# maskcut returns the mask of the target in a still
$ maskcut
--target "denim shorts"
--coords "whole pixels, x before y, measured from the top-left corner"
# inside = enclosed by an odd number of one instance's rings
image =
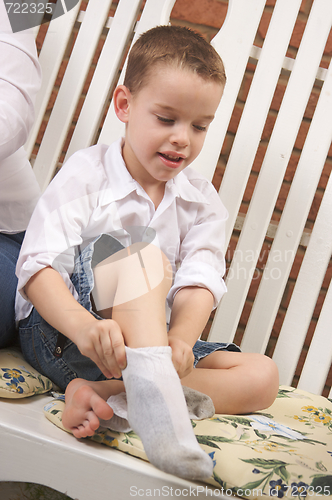
[[[105,377],[94,362],[81,354],[76,345],[70,339],[66,339],[62,349],[62,353],[60,357],[55,354],[59,332],[45,321],[39,314],[34,308],[28,317],[19,322],[19,333],[22,352],[26,360],[38,371],[49,378],[60,388],[64,390],[70,381],[77,377],[92,381],[104,380]],[[94,285],[92,262],[94,253],[94,242],[86,247],[78,256],[75,263],[75,268],[71,280],[78,294],[78,302],[98,319],[103,320],[92,309],[90,295]],[[211,353],[219,350],[240,352],[239,348],[234,344],[217,343],[198,340],[192,349],[195,358],[194,366],[203,358]],[[114,244],[115,252],[121,249]]]

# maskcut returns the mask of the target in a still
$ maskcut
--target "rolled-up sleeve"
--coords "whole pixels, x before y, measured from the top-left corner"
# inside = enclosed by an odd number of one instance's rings
[[[171,306],[175,295],[182,287],[194,286],[203,287],[211,291],[214,297],[214,307],[217,306],[222,296],[227,290],[223,277],[226,269],[225,264],[224,245],[225,247],[225,224],[228,217],[227,211],[223,205],[217,193],[211,188],[208,197],[208,203],[199,205],[195,222],[182,240],[180,250],[179,257],[178,268],[175,274],[173,285],[170,290],[168,296],[168,302]]]

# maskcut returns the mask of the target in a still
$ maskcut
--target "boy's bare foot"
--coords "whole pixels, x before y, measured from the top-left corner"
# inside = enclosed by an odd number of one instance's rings
[[[100,425],[99,419],[108,420],[113,416],[113,411],[103,398],[95,391],[97,382],[90,382],[86,380],[77,378],[73,380],[68,384],[65,395],[66,405],[62,417],[62,422],[65,428],[71,431],[76,438],[82,438],[93,435]]]

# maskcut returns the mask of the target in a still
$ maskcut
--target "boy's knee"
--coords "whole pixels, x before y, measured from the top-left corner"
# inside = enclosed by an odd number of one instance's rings
[[[260,359],[260,372],[259,381],[262,398],[264,399],[264,406],[269,408],[274,401],[278,393],[279,385],[279,375],[277,366],[273,360],[267,356],[261,354]]]

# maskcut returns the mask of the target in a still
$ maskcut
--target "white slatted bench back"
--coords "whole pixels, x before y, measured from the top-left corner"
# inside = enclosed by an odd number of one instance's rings
[[[332,4],[327,0],[315,0],[309,18],[274,127],[231,265],[227,282],[228,292],[223,299],[215,316],[209,339],[230,341],[234,338],[265,238],[286,170],[316,76],[332,23]],[[325,75],[325,80],[305,144],[268,259],[243,337],[241,347],[246,352],[265,352],[279,307],[331,143],[332,134],[331,105],[331,67]],[[220,195],[231,214],[227,239],[228,243],[257,150],[301,2],[279,0],[276,4],[233,144],[220,190]],[[299,284],[294,291],[273,356],[279,367],[281,383],[291,385],[331,254],[331,227],[328,212],[324,216],[325,228],[320,231],[318,248],[311,250],[314,234],[312,235],[298,279]],[[319,392],[323,390],[331,362],[332,337],[329,330],[323,331],[327,324],[326,316],[329,312],[328,301],[324,306],[315,337],[319,338],[321,351],[325,349],[325,366],[320,366],[321,380],[315,383],[318,358],[322,364],[317,339],[315,354],[308,355],[300,383],[301,387]],[[327,188],[324,198],[325,203],[331,208],[331,196]],[[314,279],[316,286],[311,285]]]
[[[220,195],[229,212],[225,251],[235,229],[242,229],[228,274],[227,282],[228,290],[214,317],[209,340],[232,341],[237,331],[265,238],[276,233],[241,344],[242,350],[264,352],[271,340],[273,326],[299,244],[309,238],[305,225],[331,142],[332,133],[331,106],[331,71],[319,67],[332,21],[332,4],[330,0],[314,1],[296,59],[285,57],[302,1],[277,0],[262,48],[256,47],[254,42],[266,0],[230,0],[226,20],[212,42],[224,60],[228,80],[223,98],[207,136],[204,147],[193,166],[211,180],[214,174],[243,80],[248,61],[258,61],[220,187]],[[81,23],[52,112],[34,163],[34,169],[43,189],[48,185],[58,164],[92,60],[102,35],[105,39],[65,157],[96,142],[110,143],[123,134],[123,126],[115,116],[110,95],[116,83],[122,81],[124,70],[120,73],[126,51],[139,34],[156,25],[168,23],[175,0],[147,0],[138,23],[136,22],[143,0],[120,0],[113,18],[108,18],[112,0],[89,0],[86,12],[79,12],[80,2],[66,15],[51,21],[40,55],[44,75],[43,86],[36,105],[37,119],[27,145],[28,153],[32,151],[61,62],[67,50],[75,23]],[[281,383],[291,384],[331,255],[331,211],[332,198],[330,182],[324,196],[274,353],[281,375]],[[326,327],[331,324],[331,291],[326,297],[299,383],[301,387],[316,392],[323,391],[332,356],[332,337]],[[281,219],[278,225],[271,219],[313,85],[316,78],[325,80]],[[290,76],[268,145],[248,211],[245,216],[239,212],[282,68],[290,70]]]

